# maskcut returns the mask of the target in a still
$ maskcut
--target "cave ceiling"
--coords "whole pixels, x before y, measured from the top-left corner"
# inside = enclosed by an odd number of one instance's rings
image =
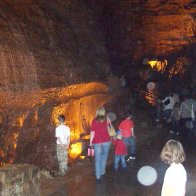
[[[135,61],[140,61],[144,58],[167,58],[172,56],[176,58],[181,55],[186,55],[191,58],[195,63],[195,45],[196,41],[195,37],[196,27],[195,19],[196,13],[196,2],[192,0],[120,0],[106,0],[104,1],[88,1],[90,6],[96,10],[100,20],[104,25],[104,27],[107,45],[110,56],[111,64],[114,65],[114,69],[120,66],[127,66]]]

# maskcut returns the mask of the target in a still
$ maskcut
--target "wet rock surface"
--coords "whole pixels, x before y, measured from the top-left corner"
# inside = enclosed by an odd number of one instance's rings
[[[39,168],[33,165],[24,164],[12,165],[11,164],[0,168],[0,185],[1,183],[0,190],[0,195],[7,195],[11,196],[12,195],[31,196],[31,195],[38,196],[40,192],[40,173]]]

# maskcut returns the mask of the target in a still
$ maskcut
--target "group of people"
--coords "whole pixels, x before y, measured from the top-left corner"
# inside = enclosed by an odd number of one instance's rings
[[[116,136],[111,138],[108,131],[108,124],[107,115],[104,107],[99,107],[94,118],[91,125],[90,140],[90,146],[94,146],[95,160],[95,171],[96,181],[99,183],[106,172],[107,161],[111,145],[113,142],[114,146],[115,157],[114,160],[114,170],[118,172],[120,163],[121,161],[122,170],[127,171],[127,165],[126,161],[130,161],[131,159],[135,159],[136,153],[136,147],[134,131],[134,124],[130,113],[127,113],[126,118],[119,123],[118,129],[116,133]],[[185,155],[184,150],[182,145],[179,141],[175,140],[169,140],[165,145],[162,150],[160,156],[162,160],[170,165],[165,174],[164,180],[161,193],[162,196],[174,195],[183,196],[185,195],[186,187],[187,176],[186,171],[182,164],[185,159]],[[59,124],[56,128],[55,132],[55,136],[57,139],[57,157],[59,165],[59,174],[63,176],[67,173],[68,155],[68,150],[70,142],[70,129],[65,123],[65,116],[61,114],[58,118]],[[127,156],[127,160],[125,159]]]
[[[196,100],[187,95],[182,96],[180,100],[180,97],[175,93],[171,93],[162,100],[158,100],[156,110],[156,121],[159,122],[162,116],[167,123],[168,123],[172,122],[172,128],[170,131],[173,135],[173,133],[178,135],[181,134],[185,139],[195,134],[196,124],[195,126],[196,117],[195,119],[196,113]]]
[[[115,148],[114,153],[115,151],[114,166],[114,171],[118,171],[120,163],[121,161],[121,165],[123,170],[127,170],[127,166],[126,161],[130,161],[131,159],[135,159],[136,153],[136,147],[134,131],[134,124],[130,113],[127,113],[126,118],[122,120],[118,127],[118,129],[116,132],[116,136],[112,137],[110,137],[108,130],[108,126],[109,126],[107,118],[108,118],[104,107],[100,107],[97,111],[95,117],[92,122],[91,126],[90,141],[90,146],[94,145],[95,155],[95,174],[97,182],[100,182],[102,177],[105,175],[105,171],[109,152],[111,144],[113,143]],[[124,159],[127,157],[127,160]]]
[[[127,169],[126,161],[131,161],[129,160],[135,159],[136,151],[136,145],[134,131],[134,124],[130,113],[126,113],[126,117],[119,125],[119,129],[116,133],[116,136],[111,137],[108,131],[108,127],[110,126],[108,118],[104,106],[97,109],[95,117],[92,122],[91,127],[90,138],[90,142],[89,146],[93,146],[94,150],[95,158],[95,173],[97,182],[101,181],[101,177],[105,175],[105,171],[110,148],[110,147],[113,142],[115,149],[115,153],[114,168],[116,172],[119,168],[121,161],[121,165],[124,171]],[[55,134],[57,146],[57,158],[59,166],[59,175],[63,176],[66,174],[68,167],[67,168],[68,162],[68,151],[70,143],[70,129],[65,123],[65,115],[58,115],[58,125],[55,130]],[[124,159],[127,157],[127,160]]]

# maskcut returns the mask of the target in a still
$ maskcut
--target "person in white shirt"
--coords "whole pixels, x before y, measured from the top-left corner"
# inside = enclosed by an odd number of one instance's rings
[[[174,106],[176,103],[180,103],[180,98],[178,94],[176,93],[172,93],[174,101]]]
[[[58,120],[58,125],[55,130],[55,137],[57,138],[56,143],[57,141],[57,158],[59,166],[59,175],[63,176],[65,175],[68,168],[67,169],[68,161],[68,152],[70,141],[70,128],[66,125],[65,124],[65,116],[63,115],[59,115]]]
[[[170,119],[171,121],[171,115],[174,107],[174,103],[173,94],[170,95],[166,97],[161,102],[163,103],[163,107],[164,119],[168,121],[168,123]]]
[[[185,155],[184,150],[182,145],[179,141],[175,140],[169,140],[164,146],[160,155],[161,159],[166,163],[170,164],[170,166],[166,171],[164,178],[163,186],[162,187],[161,196],[185,196],[186,190],[187,173],[182,163],[185,159]]]

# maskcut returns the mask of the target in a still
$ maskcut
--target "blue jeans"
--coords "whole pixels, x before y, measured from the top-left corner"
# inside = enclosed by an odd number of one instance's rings
[[[128,167],[127,166],[125,159],[125,155],[115,155],[114,164],[114,169],[117,171],[119,168],[119,164],[121,160],[122,169],[123,167],[124,169]]]
[[[166,120],[170,119],[171,117],[172,109],[167,109],[163,111],[163,115]]]
[[[135,156],[136,154],[136,148],[135,137],[131,136],[132,137],[124,138],[123,139],[123,140],[125,143],[128,149],[127,148],[128,152],[128,155],[131,156]]]
[[[173,131],[176,132],[174,133],[179,132],[180,126],[180,120],[176,120],[172,119],[172,121]]]
[[[102,143],[96,144],[92,144],[94,145],[95,155],[95,171],[96,179],[100,179],[103,174],[104,176],[105,172],[107,161],[108,156],[111,144],[110,140],[109,142]]]
[[[159,105],[155,107],[155,111],[156,119],[159,120],[161,119],[162,111],[162,109]]]

